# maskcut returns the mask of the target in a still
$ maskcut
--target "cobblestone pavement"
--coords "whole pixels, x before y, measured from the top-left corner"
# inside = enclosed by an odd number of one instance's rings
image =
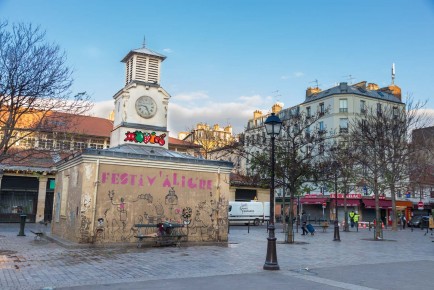
[[[231,226],[228,246],[207,246],[144,248],[137,249],[133,244],[120,247],[65,247],[44,238],[40,241],[34,241],[34,235],[29,231],[42,226],[37,224],[27,224],[24,237],[18,236],[19,224],[0,224],[0,289],[50,289],[83,285],[80,289],[96,289],[98,285],[114,285],[121,282],[126,288],[117,287],[111,289],[136,289],[137,282],[147,281],[155,287],[137,289],[173,289],[168,286],[164,288],[158,288],[162,284],[156,282],[164,280],[167,286],[172,281],[180,282],[182,278],[189,278],[200,285],[220,278],[236,280],[238,275],[253,283],[261,277],[275,283],[281,279],[302,285],[306,289],[390,289],[394,285],[394,289],[426,289],[434,286],[432,271],[434,267],[434,236],[419,229],[413,231],[409,229],[396,231],[384,230],[384,241],[373,241],[373,232],[363,228],[358,232],[341,232],[341,242],[333,242],[333,228],[325,232],[318,230],[314,236],[303,236],[296,234],[296,244],[289,245],[282,242],[284,238],[281,226],[276,229],[278,261],[281,271],[266,271],[262,269],[265,259],[268,233],[265,226],[250,227],[250,233],[245,226]],[[260,282],[256,287],[248,286],[239,289],[261,289]]]

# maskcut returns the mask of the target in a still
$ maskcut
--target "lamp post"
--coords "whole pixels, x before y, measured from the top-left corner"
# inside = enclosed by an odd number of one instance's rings
[[[275,207],[274,203],[275,199],[274,193],[275,163],[275,155],[274,157],[275,149],[275,137],[279,135],[281,128],[282,122],[279,118],[275,113],[271,113],[264,123],[266,132],[271,138],[271,173],[270,196],[270,221],[268,226],[268,230],[269,236],[268,236],[266,261],[263,267],[264,270],[280,270],[277,260],[276,244],[275,231],[274,221],[275,217],[274,211]]]
[[[340,241],[339,227],[338,214],[338,205],[337,186],[337,178],[338,174],[337,173],[339,164],[335,161],[334,163],[333,161],[334,176],[335,178],[334,183],[335,181],[335,212],[334,231],[334,237],[333,241]]]

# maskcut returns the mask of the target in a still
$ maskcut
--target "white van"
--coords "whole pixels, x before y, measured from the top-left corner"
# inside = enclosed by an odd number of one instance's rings
[[[255,225],[259,225],[261,223],[270,219],[270,202],[262,202],[254,201],[248,202],[230,201],[229,204],[228,214],[228,218],[229,222],[244,222],[246,223],[251,222]]]

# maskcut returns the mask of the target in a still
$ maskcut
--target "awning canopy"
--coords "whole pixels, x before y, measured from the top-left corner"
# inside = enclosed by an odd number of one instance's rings
[[[346,199],[346,205],[349,206],[359,206],[360,204],[360,199]],[[339,197],[337,202],[339,207],[340,206],[344,206],[345,202],[344,204],[344,199],[339,199]],[[332,200],[331,199],[331,203],[333,203],[336,201]]]
[[[303,204],[322,204],[326,202],[327,202],[328,198],[302,198],[304,197],[300,198],[300,203]]]
[[[379,200],[379,207],[383,209],[391,208],[392,207],[392,203],[391,200]],[[365,206],[365,208],[374,208],[375,210],[375,199],[364,199],[363,202]]]

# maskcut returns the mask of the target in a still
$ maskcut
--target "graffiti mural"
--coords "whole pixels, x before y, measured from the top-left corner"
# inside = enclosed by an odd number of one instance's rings
[[[141,167],[116,166],[101,164],[98,173],[98,183],[89,178],[89,182],[73,202],[68,202],[68,217],[64,229],[75,227],[75,239],[82,243],[89,242],[99,243],[136,242],[138,230],[137,224],[151,224],[156,226],[160,223],[169,222],[184,225],[184,231],[188,237],[188,241],[197,242],[218,241],[220,236],[227,240],[227,221],[227,202],[228,186],[223,189],[227,192],[222,195],[222,188],[216,177],[216,173]],[[88,194],[95,188],[93,184],[97,185],[96,193]],[[152,162],[152,160],[143,160],[143,162]]]

